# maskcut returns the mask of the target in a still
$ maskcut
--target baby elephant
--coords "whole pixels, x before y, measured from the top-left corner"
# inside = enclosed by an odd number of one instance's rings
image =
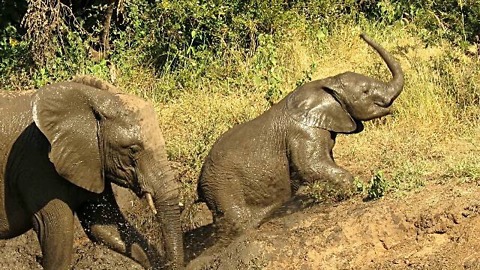
[[[337,133],[357,133],[363,130],[362,122],[390,114],[389,108],[402,91],[404,83],[403,72],[400,66],[387,51],[363,33],[362,38],[377,51],[386,63],[394,77],[387,83],[359,74],[347,72],[331,77],[311,82],[299,87],[260,116],[248,122],[235,126],[220,137],[211,150],[204,163],[198,185],[199,201],[205,201],[213,213],[215,225],[223,237],[236,234],[248,228],[258,226],[262,219],[272,210],[282,205],[297,191],[298,183],[321,181],[332,184],[339,189],[353,190],[353,177],[349,172],[335,164],[332,153]]]

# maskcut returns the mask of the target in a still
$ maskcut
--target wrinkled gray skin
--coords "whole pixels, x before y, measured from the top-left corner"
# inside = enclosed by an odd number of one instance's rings
[[[393,77],[388,83],[359,74],[348,72],[308,83],[299,87],[278,103],[258,117],[248,122],[235,126],[220,137],[212,148],[203,165],[198,185],[199,199],[205,201],[213,214],[215,224],[223,238],[231,237],[248,228],[258,226],[260,221],[272,210],[280,206],[292,196],[301,184],[322,181],[348,193],[353,190],[353,177],[349,172],[335,164],[332,153],[337,133],[356,133],[364,129],[361,122],[384,116],[390,113],[389,107],[402,91],[404,82],[403,73],[400,66],[388,52],[365,35],[360,36],[381,55],[392,73]]]
[[[146,268],[183,269],[183,245],[178,202],[178,187],[167,159],[164,143],[152,105],[138,98],[118,92],[113,86],[90,77],[80,77],[71,82],[56,83],[34,91],[14,92],[0,91],[0,238],[6,239],[18,236],[33,228],[37,233],[43,255],[42,262],[44,269],[69,269],[73,250],[73,220],[76,213],[86,233],[92,241],[103,243],[111,249],[131,258]],[[151,196],[160,224],[163,242],[149,243],[125,220],[114,198],[111,183],[131,189],[139,198]],[[165,258],[160,258],[159,252],[165,246]]]

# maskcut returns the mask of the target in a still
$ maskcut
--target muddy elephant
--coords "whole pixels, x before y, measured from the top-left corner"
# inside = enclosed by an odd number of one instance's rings
[[[393,76],[390,81],[385,82],[356,73],[348,72],[304,84],[296,89],[268,110],[253,120],[235,126],[222,135],[215,143],[204,162],[197,188],[199,201],[205,201],[214,217],[214,224],[223,236],[232,236],[248,228],[255,227],[269,213],[293,196],[301,184],[319,181],[331,184],[335,189],[344,190],[346,194],[353,191],[353,177],[348,171],[336,165],[332,153],[337,133],[356,133],[363,130],[362,122],[387,115],[390,111],[389,107],[402,91],[404,82],[403,72],[400,66],[387,51],[364,34],[361,36],[371,47],[377,51],[386,63]]]
[[[18,236],[33,228],[37,234],[43,256],[41,263],[44,269],[66,269],[70,268],[73,246],[74,213],[76,214],[85,232],[92,241],[101,243],[113,250],[131,258],[146,268],[183,269],[183,248],[178,191],[179,187],[168,162],[164,142],[153,107],[150,103],[131,95],[121,93],[113,86],[94,77],[77,77],[73,81],[57,83],[41,88],[37,91],[0,92],[0,239],[6,239]],[[145,198],[160,224],[162,237],[157,241],[148,242],[123,216],[112,192],[112,183],[130,189],[140,198]]]

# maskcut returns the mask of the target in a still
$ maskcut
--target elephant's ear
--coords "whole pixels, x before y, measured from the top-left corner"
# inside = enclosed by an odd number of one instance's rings
[[[104,168],[103,141],[101,130],[102,107],[108,106],[108,95],[113,96],[111,93],[81,84],[72,82],[66,82],[47,86],[39,90],[33,100],[33,118],[35,123],[51,144],[49,158],[60,175],[74,184],[95,193],[101,193],[104,189]]]
[[[323,84],[323,81],[315,81],[304,85],[297,89],[288,96],[286,102],[287,113],[295,120],[307,126],[325,129],[331,131],[339,133],[350,133],[358,131],[358,129],[363,127],[357,126],[357,123],[344,108],[340,102],[335,96],[335,91]]]

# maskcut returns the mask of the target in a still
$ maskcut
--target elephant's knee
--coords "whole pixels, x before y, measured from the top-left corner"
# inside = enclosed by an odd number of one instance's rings
[[[34,214],[33,223],[33,227],[35,231],[39,234],[43,236],[50,235],[56,236],[57,235],[73,234],[73,225],[74,221],[73,216],[73,212],[67,204],[60,200],[54,199],[46,204],[44,207]],[[58,228],[61,231],[57,231]]]
[[[73,223],[74,225],[73,213],[68,205],[59,200],[52,200],[38,212],[34,214],[33,222],[33,226],[37,234],[40,243],[43,256],[42,265],[44,269],[67,269],[69,266],[71,261],[73,245]]]

